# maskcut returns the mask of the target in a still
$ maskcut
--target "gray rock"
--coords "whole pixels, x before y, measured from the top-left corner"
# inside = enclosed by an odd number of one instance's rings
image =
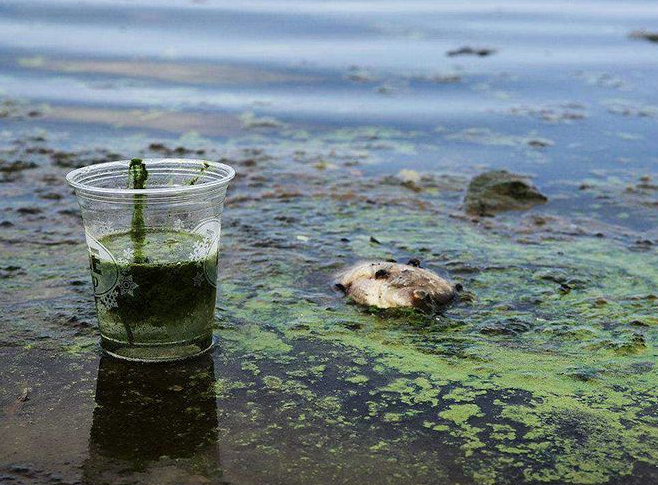
[[[464,207],[467,213],[480,216],[493,215],[499,212],[515,210],[526,210],[536,205],[546,203],[548,199],[523,176],[501,170],[487,172],[474,177],[469,184],[464,203]]]

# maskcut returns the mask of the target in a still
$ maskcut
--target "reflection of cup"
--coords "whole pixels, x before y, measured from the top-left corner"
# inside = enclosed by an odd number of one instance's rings
[[[95,407],[89,441],[89,456],[84,464],[83,481],[84,485],[127,484],[161,485],[222,484],[217,437],[218,425],[214,385],[214,367],[211,355],[204,355],[183,365],[171,363],[154,365],[133,363],[103,356],[99,365]]]
[[[216,283],[221,220],[227,186],[236,173],[232,168],[224,164],[199,160],[169,159],[138,160],[95,164],[68,173],[67,180],[74,188],[80,205],[90,257],[90,267],[103,349],[114,356],[132,360],[149,361],[175,360],[199,354],[211,347],[216,293]]]

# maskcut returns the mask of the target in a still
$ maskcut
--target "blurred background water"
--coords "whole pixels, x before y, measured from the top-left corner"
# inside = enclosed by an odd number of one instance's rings
[[[472,174],[482,167],[502,167],[534,175],[547,192],[562,201],[575,189],[570,182],[597,178],[612,184],[626,184],[656,171],[656,149],[658,44],[628,35],[635,30],[658,30],[658,4],[651,1],[475,1],[471,2],[366,0],[318,1],[118,0],[6,0],[0,4],[0,93],[4,98],[48,105],[41,123],[48,129],[63,129],[79,143],[92,143],[107,133],[180,135],[192,133],[225,142],[248,130],[256,131],[262,143],[295,138],[295,133],[328,134],[337,129],[389,129],[388,135],[406,140],[406,145],[371,156],[365,171],[394,173],[402,168]],[[601,218],[637,228],[653,226],[644,215],[609,209]],[[554,202],[562,209],[580,211],[587,203],[585,195],[568,203]],[[486,55],[448,55],[464,47],[489,50]],[[12,120],[11,127],[31,123]]]

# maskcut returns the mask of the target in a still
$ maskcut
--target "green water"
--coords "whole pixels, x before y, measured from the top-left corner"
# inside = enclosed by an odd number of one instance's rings
[[[118,273],[117,283],[109,299],[97,299],[97,306],[103,347],[107,350],[125,357],[141,359],[151,358],[162,359],[196,354],[209,346],[211,341],[216,289],[213,278],[216,273],[217,261],[217,249],[198,235],[174,231],[146,231],[140,248],[141,252],[139,260],[133,257],[134,242],[129,232],[109,235],[99,240],[114,255],[124,255],[126,262],[117,262],[107,258],[100,260],[100,267],[103,274]]]

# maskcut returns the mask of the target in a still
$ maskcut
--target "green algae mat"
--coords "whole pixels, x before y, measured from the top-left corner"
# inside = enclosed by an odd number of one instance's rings
[[[21,483],[230,483],[563,484],[650,483],[658,479],[658,372],[656,365],[658,334],[658,255],[651,245],[595,224],[562,219],[541,208],[489,218],[469,218],[462,213],[461,200],[468,180],[439,174],[397,177],[365,175],[336,157],[329,165],[251,150],[237,150],[228,159],[241,173],[229,194],[223,230],[215,334],[219,344],[210,356],[186,364],[132,365],[99,356],[94,308],[88,280],[84,242],[72,195],[44,198],[38,212],[25,205],[21,222],[4,224],[0,247],[3,263],[0,361],[2,365],[0,478]],[[459,301],[434,318],[407,311],[385,311],[357,307],[331,288],[334,273],[350,263],[371,259],[411,259],[463,285]],[[51,194],[63,169],[47,165],[32,170],[38,193]]]

